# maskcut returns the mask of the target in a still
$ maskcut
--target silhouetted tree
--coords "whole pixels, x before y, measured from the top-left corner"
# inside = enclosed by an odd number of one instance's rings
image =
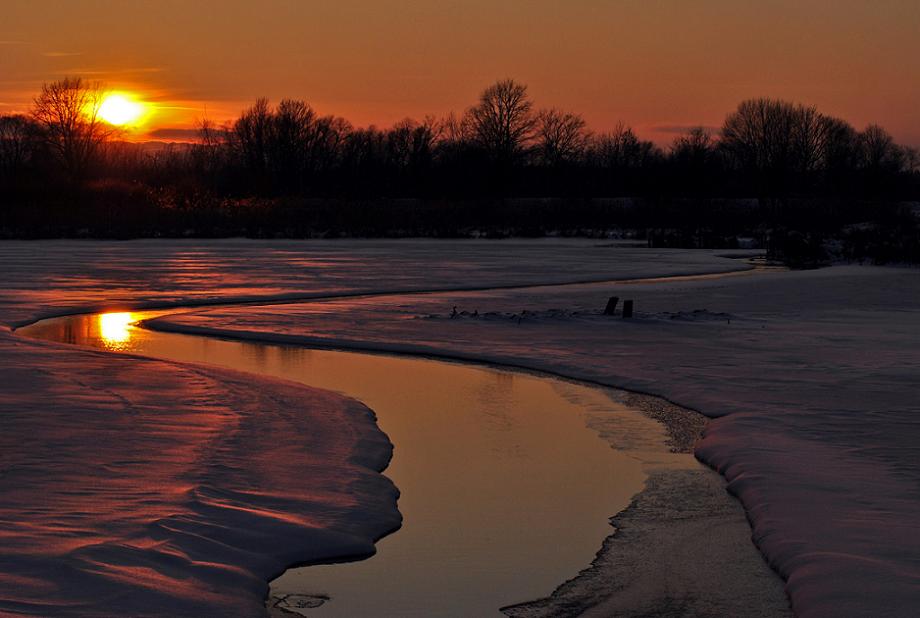
[[[341,188],[350,195],[358,194],[363,196],[382,195],[382,185],[388,181],[389,163],[387,159],[387,135],[373,126],[355,130],[347,134],[342,144],[341,173],[345,182]]]
[[[846,122],[819,113],[815,108],[772,99],[754,99],[741,103],[735,112],[728,115],[723,126],[721,144],[737,167],[758,180],[760,191],[786,193],[791,190],[808,190],[818,179],[840,180],[843,170],[853,172],[861,151],[878,150],[882,159],[894,160],[898,152],[891,141],[870,126],[866,138],[860,138]]]
[[[674,186],[671,191],[687,193],[696,196],[711,189],[718,180],[718,176],[722,172],[718,147],[717,143],[709,131],[702,127],[695,127],[674,139],[670,149],[669,158]]]
[[[591,138],[585,156],[589,166],[595,170],[598,178],[596,191],[601,190],[610,195],[624,195],[642,191],[648,186],[654,169],[663,160],[663,154],[652,142],[639,139],[631,128],[619,123],[613,131],[597,135]]]
[[[798,105],[792,110],[791,163],[794,172],[798,174],[800,180],[806,182],[808,177],[824,165],[824,156],[832,121],[818,112],[815,107]]]
[[[33,118],[42,126],[44,139],[71,181],[77,181],[83,178],[105,140],[115,132],[113,128],[105,124],[98,115],[104,94],[100,84],[87,84],[80,78],[66,78],[60,81],[42,85],[41,93],[34,99]]]
[[[491,156],[495,161],[506,164],[519,162],[526,151],[533,134],[536,123],[536,119],[533,113],[533,104],[527,95],[527,86],[509,79],[498,82],[484,90],[480,96],[479,103],[468,110],[466,119],[468,123],[471,138]]]
[[[738,167],[760,182],[764,189],[783,186],[791,169],[792,155],[795,140],[796,108],[792,103],[771,99],[761,98],[743,101],[735,111],[727,116],[722,128],[721,145]]]
[[[539,162],[549,166],[556,166],[577,161],[582,157],[590,135],[585,131],[586,123],[580,115],[561,111],[554,108],[542,111],[537,115],[535,134],[535,146]]]
[[[434,156],[440,133],[440,128],[434,118],[428,117],[421,124],[409,118],[397,123],[387,132],[387,160],[394,177],[391,181],[399,183],[401,193],[412,192],[409,185],[419,188],[425,185],[434,162]]]
[[[877,125],[870,125],[859,134],[859,139],[862,170],[865,176],[866,187],[873,194],[885,193],[889,182],[893,181],[895,176],[904,170],[905,166],[904,152],[894,141],[891,135],[884,129]]]
[[[314,124],[309,136],[307,150],[308,154],[307,158],[308,172],[313,175],[325,173],[333,169],[341,160],[341,155],[343,144],[352,130],[351,124],[343,118],[332,116],[325,116],[318,119]]]
[[[854,176],[860,165],[861,149],[858,132],[848,123],[840,119],[828,117],[825,122],[826,137],[824,145],[823,160],[823,189],[826,193],[845,195],[853,191],[854,185],[857,180]]]
[[[913,147],[903,147],[904,164],[905,170],[911,173],[915,173],[920,172],[920,149]]]
[[[890,134],[883,128],[877,125],[869,125],[859,136],[863,159],[862,163],[865,169],[876,172],[893,172],[900,171],[904,163],[903,152],[896,144]]]
[[[234,141],[241,163],[253,181],[263,188],[266,183],[267,177],[269,141],[271,137],[273,119],[268,100],[260,97],[253,106],[243,112],[233,125],[233,133]]]
[[[671,146],[671,155],[676,161],[685,163],[694,167],[699,167],[715,153],[715,141],[710,133],[704,127],[695,127],[675,138]]]
[[[452,111],[439,122],[441,136],[444,142],[455,143],[462,143],[471,139],[469,122],[464,122],[469,117],[459,117]]]
[[[612,132],[592,135],[579,115],[550,108],[536,113],[525,86],[508,79],[491,85],[462,117],[401,121],[388,128],[355,128],[339,116],[319,116],[304,100],[284,99],[274,108],[263,98],[222,128],[203,121],[197,144],[141,145],[104,139],[114,131],[96,120],[100,91],[75,79],[44,86],[32,119],[0,116],[0,235],[55,233],[53,229],[107,234],[156,229],[156,234],[265,234],[412,233],[453,235],[468,230],[532,234],[620,228],[644,231],[652,244],[664,246],[731,246],[739,235],[754,236],[786,256],[821,246],[823,239],[849,228],[849,255],[879,259],[920,254],[914,216],[897,203],[920,198],[920,157],[915,150],[899,147],[888,133],[873,124],[860,133],[844,121],[821,114],[813,107],[771,99],[746,100],[727,116],[719,137],[697,127],[676,138],[666,154],[621,122]],[[93,164],[101,174],[79,191],[47,181],[54,162],[73,179],[82,179]],[[68,204],[50,218],[37,205]],[[367,201],[395,197],[421,200]],[[561,202],[530,198],[577,198]],[[864,221],[880,227],[849,225]],[[59,223],[68,212],[72,221]]]
[[[198,142],[189,149],[189,161],[195,175],[206,181],[212,189],[217,189],[221,174],[228,166],[232,140],[230,128],[226,126],[220,127],[205,117],[198,123]]]
[[[269,138],[269,161],[279,187],[286,191],[292,191],[302,188],[307,170],[307,158],[316,120],[316,114],[308,104],[302,101],[284,98],[279,104],[272,120],[272,129]]]
[[[598,164],[603,167],[614,170],[623,170],[638,169],[661,157],[661,153],[652,142],[639,139],[631,128],[620,122],[613,131],[599,135],[590,142],[590,156]]]
[[[23,115],[0,116],[0,179],[9,179],[20,173],[31,163],[41,137],[41,129],[34,121]]]

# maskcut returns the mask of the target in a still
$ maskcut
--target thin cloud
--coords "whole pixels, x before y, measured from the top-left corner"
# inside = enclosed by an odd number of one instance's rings
[[[185,141],[191,141],[199,139],[200,134],[198,129],[184,128],[160,128],[149,132],[147,137],[158,139]]]
[[[48,51],[41,54],[46,57],[53,58],[81,56],[85,52],[75,52],[53,51]]]
[[[87,76],[91,75],[95,76],[118,75],[147,74],[164,72],[166,69],[162,67],[145,67],[117,69],[104,69],[80,67],[66,69],[65,73],[76,75]]]
[[[695,129],[701,128],[708,133],[712,134],[719,133],[720,127],[695,124],[692,125],[658,125],[651,127],[651,130],[657,133],[676,134],[683,134]]]
[[[201,107],[196,105],[172,105],[158,104],[158,109],[170,110],[189,111],[197,111],[201,109]]]

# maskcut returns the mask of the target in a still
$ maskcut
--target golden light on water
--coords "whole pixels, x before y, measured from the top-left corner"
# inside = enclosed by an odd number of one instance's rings
[[[114,126],[138,125],[146,117],[150,110],[149,105],[140,101],[132,95],[126,93],[116,92],[107,95],[103,100],[98,110],[99,117],[106,122]]]
[[[99,334],[106,347],[117,349],[122,347],[129,341],[131,336],[130,329],[132,324],[136,321],[131,312],[117,312],[113,313],[100,314],[98,320]]]

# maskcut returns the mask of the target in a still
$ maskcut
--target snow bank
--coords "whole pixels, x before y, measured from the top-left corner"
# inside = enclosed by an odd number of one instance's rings
[[[800,616],[914,616],[920,603],[920,409],[916,392],[920,371],[920,280],[917,270],[850,266],[820,270],[645,285],[597,285],[338,300],[297,306],[223,308],[157,320],[153,327],[349,347],[400,350],[524,366],[659,395],[715,417],[696,453],[722,473],[747,510],[756,544],[784,579],[795,611]],[[637,299],[637,318],[630,321],[600,315],[609,295]],[[466,316],[451,318],[454,306]]]
[[[0,326],[0,565],[0,613],[84,616],[113,615],[262,615],[266,581],[292,563],[373,551],[371,541],[398,524],[394,487],[376,472],[386,464],[391,448],[367,409],[345,398],[302,387],[216,370],[24,340]],[[81,310],[212,303],[226,300],[311,297],[385,290],[445,289],[686,274],[747,268],[709,253],[599,246],[587,241],[277,241],[110,241],[0,242],[0,323],[10,325]]]
[[[392,447],[375,425],[372,412],[357,402],[326,392],[223,370],[185,366],[123,355],[115,355],[17,339],[2,331],[0,341],[0,614],[75,616],[148,616],[263,615],[267,581],[292,563],[373,553],[373,541],[399,524],[395,488],[379,472],[388,462]]]
[[[169,319],[174,328],[230,330],[241,336],[288,338],[339,346],[399,349],[526,366],[663,396],[716,418],[696,454],[724,473],[751,518],[755,542],[785,579],[796,612],[803,616],[914,616],[920,603],[920,412],[916,391],[920,369],[920,280],[915,269],[839,267],[824,270],[645,285],[595,285],[347,299],[300,306],[220,309]],[[0,321],[12,324],[86,305],[113,307],[139,303],[214,302],[223,298],[326,295],[386,290],[419,290],[687,274],[744,268],[706,252],[652,250],[561,241],[375,241],[319,242],[189,241],[0,243],[5,270],[0,295]],[[2,599],[28,594],[44,603],[80,597],[81,585],[62,591],[68,578],[46,569],[84,535],[89,547],[99,543],[93,520],[104,515],[107,529],[117,529],[122,499],[104,502],[129,490],[98,485],[76,465],[55,466],[53,452],[79,448],[56,423],[82,431],[84,421],[114,406],[126,392],[166,411],[206,409],[214,392],[229,410],[237,399],[273,409],[269,394],[202,386],[207,396],[194,397],[198,377],[189,368],[34,344],[2,335],[2,441],[0,486],[22,512],[1,515],[4,522],[40,522],[52,512],[69,513],[46,526],[25,524],[0,532],[0,560],[17,560],[18,568],[3,564]],[[207,555],[155,535],[184,532],[178,524],[163,532],[138,531],[126,524],[128,541],[117,542],[118,568],[113,570],[91,553],[76,555],[95,583],[152,582],[163,576],[180,599],[187,564],[228,565],[262,542],[232,541],[232,551],[206,537]],[[223,567],[251,584],[225,585],[232,580],[200,576],[214,593],[202,603],[220,603],[225,594],[256,598],[259,556],[272,555],[271,544],[246,556],[257,567]],[[185,522],[218,505],[238,513],[275,508],[235,509],[233,501],[205,493],[163,513]],[[637,300],[637,319],[630,321],[600,315],[608,295]],[[370,506],[393,496],[372,474],[356,486]],[[40,502],[39,482],[53,487],[57,476],[75,479],[52,503]],[[160,548],[167,548],[156,564],[126,557],[132,547]],[[93,509],[70,494],[77,488],[96,490],[102,507]],[[119,436],[97,427],[86,439],[111,449]],[[43,387],[53,396],[45,409],[33,394]],[[31,567],[22,556],[26,545],[40,548]],[[285,505],[271,522],[287,527],[290,515]],[[352,503],[340,513],[345,521],[363,511]],[[233,487],[233,500],[263,498]],[[111,455],[109,469],[131,467]],[[163,388],[155,389],[148,378],[162,374]],[[124,435],[133,436],[126,420],[117,426]],[[469,316],[451,320],[454,305]],[[210,373],[215,385],[232,378]],[[283,434],[281,417],[270,433]],[[57,509],[74,499],[72,512]],[[11,378],[14,367],[32,367]],[[239,520],[240,529],[262,530]],[[6,452],[20,454],[16,467]],[[31,416],[52,420],[27,424]]]

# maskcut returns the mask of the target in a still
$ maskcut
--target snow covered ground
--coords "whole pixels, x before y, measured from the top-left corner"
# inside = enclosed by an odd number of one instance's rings
[[[41,316],[98,308],[210,302],[216,299],[318,296],[366,291],[462,287],[638,276],[647,273],[670,274],[742,267],[704,254],[677,257],[674,252],[654,252],[646,266],[635,262],[636,249],[612,249],[581,241],[485,243],[443,242],[256,243],[248,241],[0,242],[0,486],[0,614],[93,616],[106,615],[262,615],[267,581],[292,562],[370,552],[373,540],[398,524],[394,488],[378,471],[389,459],[390,445],[365,407],[342,397],[294,385],[211,368],[182,365],[23,339],[9,329]]]
[[[721,471],[748,511],[757,545],[786,582],[795,612],[803,616],[912,616],[920,604],[920,413],[916,389],[920,372],[920,275],[916,270],[854,266],[804,272],[759,274],[643,285],[598,284],[344,299],[299,306],[219,308],[161,320],[156,327],[202,330],[340,346],[386,348],[506,363],[660,395],[714,417],[696,455]],[[190,241],[1,243],[0,256],[5,268],[0,296],[0,321],[9,325],[82,307],[123,307],[154,303],[207,302],[222,298],[304,297],[346,293],[502,286],[687,274],[742,269],[744,265],[706,252],[654,250],[570,240],[547,241],[378,241],[314,242]],[[55,468],[54,449],[73,447],[62,427],[114,406],[119,397],[152,402],[158,409],[181,408],[204,416],[246,394],[197,384],[203,370],[25,342],[4,331],[0,335],[3,496],[22,492],[18,510],[1,511],[4,522],[18,521],[41,501],[40,486],[63,472]],[[98,544],[90,524],[101,511],[77,504],[64,521],[57,516],[33,530],[0,533],[0,560],[16,554],[17,543],[38,543],[50,560]],[[368,542],[370,513],[392,518],[390,487],[367,471],[378,462],[344,472],[367,479],[358,495],[328,497],[344,501],[336,522],[322,522],[319,528],[340,526]],[[360,419],[355,435],[343,437],[330,453],[317,453],[317,479],[325,479],[326,464],[354,448],[355,436],[375,436]],[[10,591],[32,590],[30,599],[50,597],[51,584],[40,575],[27,580],[32,589],[0,578],[0,603],[12,603]],[[322,396],[302,389],[288,396],[314,415],[343,418],[344,400],[316,406],[309,402]],[[88,569],[112,583],[141,578],[165,568],[149,565]],[[609,295],[636,299],[638,315],[632,322],[599,315]],[[84,429],[105,448],[119,439],[102,424]],[[91,476],[73,470],[93,460],[84,448],[68,469],[83,486]],[[186,548],[169,540],[165,554],[180,564]],[[219,551],[216,562],[236,574],[238,563]],[[231,384],[239,378],[216,372],[207,378]],[[166,390],[151,386],[150,376],[162,374]],[[24,435],[33,436],[39,449],[21,446]],[[51,400],[35,399],[34,391],[54,393]],[[250,401],[245,410],[274,404]],[[207,394],[217,389],[223,397],[215,403]],[[118,538],[118,549],[134,546]]]
[[[106,309],[212,302],[222,299],[296,298],[360,292],[464,288],[657,276],[746,269],[746,265],[717,258],[713,253],[672,250],[648,250],[626,242],[619,246],[580,239],[483,241],[456,240],[298,241],[258,241],[235,239],[231,240],[108,241],[3,241],[0,245],[0,263],[3,267],[0,289],[0,323],[17,324],[40,317],[95,308]]]
[[[161,320],[155,327],[214,332],[357,347],[387,348],[526,366],[663,396],[715,418],[696,454],[724,474],[746,508],[757,545],[786,582],[795,612],[802,616],[913,616],[920,605],[920,406],[917,389],[920,370],[920,274],[914,269],[844,266],[818,270],[639,285],[590,285],[464,293],[346,299],[299,306],[218,309]],[[600,315],[609,295],[636,299],[638,317],[630,321]]]
[[[22,343],[3,334],[0,343],[0,615],[73,616],[262,616],[268,580],[295,561],[371,553],[373,540],[398,525],[394,487],[378,472],[390,458],[390,445],[364,406],[336,395],[282,382],[261,381],[256,389],[249,375],[32,342]]]

